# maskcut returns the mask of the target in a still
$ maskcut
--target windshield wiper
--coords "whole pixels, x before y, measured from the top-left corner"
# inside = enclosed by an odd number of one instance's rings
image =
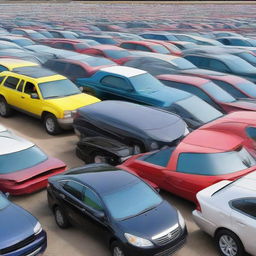
[[[157,206],[155,205],[153,206],[151,206],[138,213],[135,214],[124,218],[121,220],[127,220],[127,219],[135,217],[143,214],[155,208]]]

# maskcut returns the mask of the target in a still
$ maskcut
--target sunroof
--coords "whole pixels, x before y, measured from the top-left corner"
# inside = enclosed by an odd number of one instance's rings
[[[45,68],[34,66],[36,67],[21,67],[13,69],[13,72],[24,75],[34,78],[46,77],[49,76],[56,75],[57,73]]]

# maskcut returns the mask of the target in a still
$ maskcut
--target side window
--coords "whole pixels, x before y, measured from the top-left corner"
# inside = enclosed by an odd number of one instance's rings
[[[12,33],[15,34],[22,35],[26,35],[26,33],[24,31],[20,30],[13,30]]]
[[[2,83],[6,76],[1,76],[0,79],[0,85]]]
[[[92,191],[91,189],[87,188],[85,188],[83,192],[82,199],[82,200],[84,203],[85,204],[91,208],[96,209],[94,210],[102,211],[103,209],[100,198],[99,198],[97,194]]]
[[[7,71],[9,71],[7,70],[9,69],[4,66],[0,65],[0,72]]]
[[[163,40],[168,41],[168,38],[166,36],[160,35],[153,35],[153,37],[150,37],[150,38],[158,40]]]
[[[157,35],[146,34],[142,36],[143,38],[150,39],[157,39],[155,36]]]
[[[34,93],[38,93],[37,92],[36,88],[34,84],[30,82],[26,82],[25,89],[24,88],[24,93],[32,95],[30,94]]]
[[[220,39],[219,41],[225,45],[230,45],[230,41],[227,39]]]
[[[251,217],[256,218],[256,198],[242,198],[244,199],[239,199],[231,201],[231,205],[233,209],[238,210],[238,211],[250,216]]]
[[[16,89],[17,85],[19,81],[19,79],[14,77],[9,76],[5,81],[4,84],[4,86],[12,89]]]
[[[131,87],[124,79],[117,77],[112,76],[108,76],[104,77],[101,81],[101,84],[107,87],[108,87],[121,90],[127,91],[132,88]]]
[[[247,127],[246,130],[246,135],[251,139],[255,141],[256,141],[256,127]]]
[[[82,192],[84,188],[85,187],[80,184],[76,182],[70,181],[68,181],[68,182],[64,184],[63,189],[79,200],[82,200]]]
[[[21,80],[18,86],[17,90],[21,92],[22,92],[24,83],[24,80]]]
[[[223,89],[232,95],[233,97],[238,98],[248,98],[248,96],[247,96],[240,91],[236,88],[229,84],[225,82],[217,80],[211,80]]]
[[[62,46],[64,49],[69,50],[75,50],[74,46],[71,44],[63,43]]]
[[[209,64],[209,63],[208,59],[197,56],[187,56],[184,58],[191,62],[198,67],[203,68],[207,68]]]
[[[141,51],[148,51],[146,52],[151,51],[150,49],[145,46],[141,45],[136,45],[136,50]]]
[[[209,67],[214,70],[222,72],[228,72],[230,71],[228,67],[225,64],[218,60],[212,59],[209,62]]]
[[[62,38],[58,32],[49,32],[56,38]]]
[[[87,72],[81,67],[78,65],[73,64],[69,64],[66,71],[70,76],[71,77],[76,79],[79,78],[83,78],[88,76]]]
[[[167,148],[148,155],[144,155],[144,156],[137,158],[142,161],[143,161],[156,165],[164,167],[166,167],[168,164],[173,151],[174,151],[174,148]]]
[[[123,43],[119,46],[126,49],[133,49],[131,50],[135,49],[136,45],[129,43]]]
[[[235,39],[230,39],[230,40],[232,44],[232,45],[237,46],[251,46],[250,43],[246,42],[245,40]]]

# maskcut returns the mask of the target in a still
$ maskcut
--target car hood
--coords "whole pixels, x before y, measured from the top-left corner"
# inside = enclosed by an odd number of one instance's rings
[[[242,110],[256,111],[256,100],[254,99],[240,99],[242,100],[238,100],[234,102],[228,103],[223,103],[223,105],[229,106]]]
[[[8,180],[13,181],[18,183],[27,180],[45,173],[48,172],[50,173],[51,170],[61,169],[65,170],[66,166],[66,164],[60,160],[55,158],[48,158],[47,160],[36,165],[32,167],[17,171],[12,173],[2,174],[0,176],[0,181],[3,180]]]
[[[37,220],[29,213],[23,209],[18,206],[11,203],[5,208],[0,210],[0,250],[6,248],[19,242],[25,239],[34,234],[34,233],[33,229],[37,222]]]
[[[51,99],[47,100],[47,102],[59,107],[60,108],[63,110],[74,110],[87,105],[95,103],[100,101],[99,99],[93,96],[86,94],[82,93],[80,94],[74,95],[61,98]]]
[[[170,204],[164,201],[155,208],[145,213],[119,222],[121,228],[124,233],[129,233],[143,238],[150,239],[154,236],[178,224],[178,218],[177,211]]]

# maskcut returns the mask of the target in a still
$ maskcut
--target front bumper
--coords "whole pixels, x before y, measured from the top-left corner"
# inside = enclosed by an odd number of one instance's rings
[[[23,255],[30,256],[37,256],[42,255],[45,251],[47,247],[47,236],[45,231],[43,230],[37,235],[35,235],[34,240],[30,243],[27,244],[23,246],[21,246],[21,243],[16,245],[12,246],[14,250],[13,251],[10,247],[10,251],[6,253],[0,254],[3,256],[25,256]],[[2,249],[0,252],[3,251],[9,251],[6,249]]]
[[[187,229],[185,228],[183,232],[178,238],[163,246],[156,246],[152,248],[143,248],[135,247],[129,244],[126,244],[124,247],[125,252],[127,255],[128,256],[142,256],[140,255],[147,256],[169,256],[171,255],[181,248],[185,244],[187,235]]]
[[[59,118],[57,119],[58,123],[62,129],[66,130],[73,129],[73,120],[75,120],[71,117],[69,118]]]

